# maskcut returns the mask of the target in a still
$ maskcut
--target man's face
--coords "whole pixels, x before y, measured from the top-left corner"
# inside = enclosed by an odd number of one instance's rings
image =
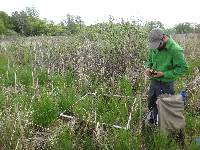
[[[161,50],[165,48],[166,44],[166,42],[162,41],[164,42],[161,42],[158,48],[158,50]]]
[[[160,50],[164,49],[166,45],[166,38],[163,34],[162,42],[160,42],[160,44],[158,48],[156,49]]]

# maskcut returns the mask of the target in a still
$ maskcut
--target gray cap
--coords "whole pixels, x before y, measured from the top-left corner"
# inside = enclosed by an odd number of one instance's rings
[[[152,49],[157,49],[162,41],[162,40],[164,33],[162,29],[158,28],[155,28],[151,30],[149,34],[149,47]]]

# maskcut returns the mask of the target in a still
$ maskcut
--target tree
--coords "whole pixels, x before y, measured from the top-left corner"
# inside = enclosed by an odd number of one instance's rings
[[[61,24],[65,24],[64,25],[66,29],[67,34],[75,34],[79,32],[80,32],[81,29],[84,24],[83,21],[82,21],[80,16],[75,16],[68,14],[67,13],[66,17]]]
[[[11,20],[13,24],[14,27],[13,28],[15,31],[23,35],[26,33],[27,20],[26,19],[27,17],[27,13],[23,11],[19,12],[16,11],[12,13]]]
[[[149,31],[153,29],[154,28],[159,28],[164,29],[164,26],[162,22],[158,21],[149,21],[151,22],[147,22],[145,25],[148,29]]]
[[[4,25],[6,28],[10,28],[11,26],[10,18],[7,13],[6,13],[2,11],[0,11],[0,19],[3,21]]]
[[[0,34],[6,34],[8,30],[10,30],[12,26],[10,19],[11,18],[7,15],[8,14],[2,11],[0,11]]]
[[[39,25],[40,23],[43,24],[43,23],[39,18],[39,14],[37,10],[33,7],[27,7],[25,11],[16,12],[18,11],[16,11],[12,13],[11,19],[14,26],[13,28],[14,30],[22,35],[30,36],[34,35],[38,35],[37,34],[35,27]]]
[[[164,30],[167,35],[171,35],[173,36],[177,33],[176,32],[175,28],[168,28]]]
[[[175,26],[176,33],[178,34],[191,33],[195,30],[194,29],[191,23],[187,22],[183,23],[179,23],[179,24]]]
[[[34,7],[26,7],[26,11],[27,15],[35,18],[39,18],[39,11],[35,9],[37,8]]]
[[[196,33],[200,33],[200,24],[195,24],[195,30],[194,28],[195,32]]]
[[[7,30],[5,26],[3,21],[0,19],[0,35],[5,34]]]

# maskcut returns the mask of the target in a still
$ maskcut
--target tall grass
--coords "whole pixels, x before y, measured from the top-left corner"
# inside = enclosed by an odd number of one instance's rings
[[[179,149],[179,144],[162,134],[156,130],[146,129],[143,135],[141,125],[144,109],[146,105],[146,92],[148,83],[143,74],[143,63],[146,57],[147,39],[147,30],[130,22],[118,24],[111,23],[105,24],[99,24],[95,26],[91,26],[79,35],[67,37],[40,37],[20,38],[13,41],[1,42],[0,69],[0,86],[1,90],[0,95],[0,148],[5,149],[90,149]],[[198,57],[190,58],[190,54],[186,53],[190,67],[188,73],[177,82],[177,92],[186,86],[189,87],[188,92],[188,101],[186,107],[186,124],[185,134],[187,147],[196,149],[194,139],[200,135],[199,122],[199,114],[197,110],[193,109],[199,99],[199,67],[200,63]],[[186,40],[181,41],[187,52],[191,49],[196,52],[200,51]],[[198,44],[198,41],[192,41]]]

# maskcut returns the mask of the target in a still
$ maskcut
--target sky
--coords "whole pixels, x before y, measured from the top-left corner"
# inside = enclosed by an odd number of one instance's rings
[[[17,11],[25,10],[26,7],[35,7],[39,12],[41,19],[46,18],[47,20],[51,20],[57,23],[63,20],[68,13],[75,16],[80,16],[86,25],[102,22],[108,21],[109,15],[113,16],[116,20],[120,20],[120,18],[124,18],[126,20],[140,20],[141,22],[152,21],[161,21],[165,27],[172,27],[179,23],[187,22],[196,23],[200,24],[200,10],[199,8],[200,4],[200,0],[0,0],[0,11],[5,11],[10,16],[12,12]]]

